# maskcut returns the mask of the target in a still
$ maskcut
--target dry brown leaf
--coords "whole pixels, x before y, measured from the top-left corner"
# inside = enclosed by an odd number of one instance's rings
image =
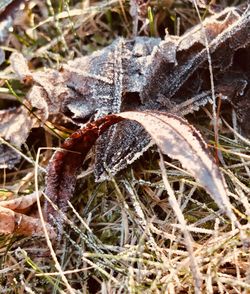
[[[24,82],[28,81],[30,79],[31,82],[32,80],[32,75],[28,67],[27,61],[26,60],[22,54],[18,52],[14,52],[10,57],[10,61],[12,66],[12,68],[17,75],[20,80]]]
[[[10,209],[2,207],[0,207],[0,234],[14,234],[26,236],[31,236],[44,237],[44,232],[42,224],[40,219],[31,217],[26,215],[15,212]],[[55,239],[56,235],[53,229],[49,224],[45,224],[49,235],[52,239]]]
[[[0,110],[0,137],[2,137],[9,142],[19,148],[26,140],[28,136],[31,129],[36,126],[37,120],[32,113],[31,113],[23,106],[17,108],[13,108],[5,110]]]
[[[18,148],[25,142],[32,128],[39,127],[38,120],[28,109],[23,106],[18,107],[5,110],[0,110],[0,137],[1,137],[8,141],[13,145]],[[12,168],[19,162],[21,158],[19,154],[9,147],[4,145],[0,145],[0,168]]]
[[[32,217],[24,214],[37,200],[37,193],[35,192],[28,195],[26,195],[13,199],[4,201],[0,201],[0,234],[14,234],[28,236],[35,236],[44,237],[44,231],[41,220],[35,217]],[[49,224],[45,223],[46,228],[50,237],[54,239],[56,237],[53,228]],[[38,196],[41,197],[41,192],[38,192]]]
[[[174,159],[178,159],[184,168],[188,170],[193,177],[201,184],[214,200],[217,204],[227,215],[231,220],[235,221],[236,218],[232,210],[230,202],[227,193],[227,189],[224,178],[220,172],[218,167],[210,153],[207,145],[198,131],[184,119],[175,115],[156,112],[125,112],[118,115],[124,118],[134,120],[140,123],[150,135],[153,140],[163,153]]]
[[[0,207],[2,207],[10,209],[16,212],[20,212],[23,213],[35,203],[36,203],[37,199],[37,193],[35,192],[28,195],[21,196],[17,198],[9,200],[4,201],[0,201]],[[39,192],[39,197],[41,196],[41,192]]]

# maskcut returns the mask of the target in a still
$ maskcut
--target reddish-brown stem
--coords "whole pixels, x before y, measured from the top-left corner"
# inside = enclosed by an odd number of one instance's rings
[[[108,128],[112,125],[124,119],[115,115],[109,115],[94,122],[87,124],[85,128],[77,130],[63,143],[60,150],[56,151],[49,163],[47,170],[46,189],[45,193],[49,198],[61,211],[65,211],[67,207],[67,203],[73,195],[75,188],[77,175],[81,169],[84,160],[89,151],[96,141],[99,136]],[[54,223],[54,219],[58,219],[58,214],[47,200],[45,206],[45,211],[48,221]]]

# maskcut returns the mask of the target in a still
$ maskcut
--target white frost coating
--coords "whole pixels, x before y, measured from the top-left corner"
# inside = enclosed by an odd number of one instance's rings
[[[28,67],[27,62],[23,55],[22,54],[18,52],[14,52],[10,57],[10,60],[11,66],[13,70],[17,75],[20,80],[23,80],[25,77],[30,76],[32,75]]]
[[[79,118],[83,117],[89,113],[89,106],[81,102],[77,101],[76,102],[68,104],[67,106],[68,108],[73,114],[72,118],[74,119],[75,118]]]
[[[124,118],[134,120],[140,123],[146,130],[164,154],[166,154],[174,159],[178,159],[184,167],[189,171],[191,175],[195,177],[211,196],[222,210],[224,210],[228,216],[235,224],[236,218],[231,208],[231,204],[227,195],[227,188],[223,177],[214,161],[210,157],[206,144],[198,132],[186,121],[176,116],[157,112],[153,113],[129,112],[125,112],[118,115]]]
[[[121,103],[123,88],[123,66],[122,62],[124,43],[124,39],[120,38],[118,41],[117,47],[114,53],[114,68],[115,66],[114,75],[114,90],[113,103],[112,107],[113,113],[119,113],[121,109]],[[104,162],[106,162],[107,156],[107,154],[112,145],[113,138],[115,135],[116,124],[113,128],[114,132],[112,132],[109,139],[109,143],[108,143],[106,148],[106,152],[103,156]],[[103,113],[100,109],[98,112],[99,115]]]
[[[86,71],[80,70],[82,69],[75,68],[74,69],[73,64],[69,66],[70,65],[64,64],[63,67],[63,69],[65,69],[71,72],[71,73],[75,73],[81,75],[82,77],[91,78],[95,80],[99,80],[100,81],[111,85],[113,84],[113,80],[108,78],[108,77],[92,74]]]
[[[8,31],[12,24],[13,20],[9,15],[6,19],[0,22],[0,42],[3,42],[5,39],[8,33]]]
[[[4,50],[0,48],[0,66],[5,60],[5,54]]]
[[[122,39],[121,38],[114,53],[114,61],[115,59],[114,68],[115,66],[114,75],[114,88],[115,86],[114,93],[114,100],[113,109],[114,113],[120,112],[121,104],[121,100],[123,89],[123,71],[122,60],[123,54],[124,40]]]
[[[225,27],[230,25],[232,23],[240,18],[240,16],[237,12],[235,7],[229,7],[211,17],[207,18],[203,21],[203,25],[206,30],[212,25],[217,24],[223,24]],[[202,32],[202,28],[200,24],[194,27],[196,28],[190,28],[192,29],[186,31],[186,33],[182,36],[178,45],[178,50],[185,50],[189,48],[195,43],[198,41],[202,43],[205,47],[205,42],[204,33]],[[190,33],[192,30],[192,34],[193,38],[191,40],[190,37]],[[212,33],[212,29],[208,32]],[[211,41],[211,37],[210,40],[208,41]]]
[[[127,163],[128,165],[132,164],[132,163],[143,155],[145,151],[146,151],[156,143],[152,140],[151,140],[149,144],[142,148],[140,152],[135,153],[131,159],[129,159],[130,155],[130,154],[124,157],[123,161]],[[110,178],[109,175],[114,175],[121,169],[121,165],[119,161],[118,163],[112,166],[112,170],[109,170],[109,174],[103,173],[102,173],[96,181],[97,182],[102,182],[109,179]]]
[[[188,59],[188,61],[174,71],[169,74],[164,83],[165,89],[169,96],[173,96],[177,91],[180,87],[206,59],[207,53],[207,49],[205,48],[198,53]],[[234,40],[234,36],[244,28],[249,27],[250,7],[243,13],[241,17],[236,12],[236,8],[232,8],[235,13],[230,13],[231,19],[230,25],[226,26],[226,28],[219,28],[223,32],[214,35],[210,38],[209,47],[210,54],[213,54],[219,47],[219,46],[225,42],[230,42],[230,40]],[[181,51],[185,50],[187,45],[194,43],[198,43],[201,41],[195,37],[188,40],[187,37],[198,29],[196,27],[184,35],[178,40],[177,51],[181,52]],[[249,43],[249,38],[246,40],[244,40],[245,44],[234,42],[230,43],[232,51],[245,46]],[[216,21],[217,15],[208,19],[204,25],[206,33],[206,35],[209,35],[207,31],[209,28],[206,27],[208,23],[212,21]],[[175,83],[172,83],[174,79]],[[224,12],[226,17],[227,14]],[[185,41],[187,43],[185,46]]]
[[[2,137],[9,141],[15,146],[19,148],[20,148],[27,138],[30,131],[32,127],[34,127],[36,124],[37,119],[33,116],[29,114],[28,110],[22,106],[22,107],[18,108],[14,108],[6,110],[1,110],[0,113],[1,124],[0,125],[0,137]]]
[[[197,111],[202,107],[208,104],[208,103],[213,104],[213,101],[211,95],[211,91],[206,91],[199,94],[197,95],[192,98],[191,98],[186,101],[175,106],[170,109],[170,113],[176,114],[180,116],[184,116],[195,111]],[[227,96],[219,95],[220,99],[225,100],[227,100]]]

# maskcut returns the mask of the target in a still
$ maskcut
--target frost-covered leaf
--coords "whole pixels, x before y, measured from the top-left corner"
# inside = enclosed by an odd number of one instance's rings
[[[45,114],[45,119],[51,114],[61,112],[70,117],[76,122],[82,123],[87,121],[92,116],[99,117],[106,114],[120,112],[121,108],[123,92],[138,92],[146,82],[146,71],[148,60],[154,47],[159,44],[160,39],[155,38],[139,37],[132,40],[126,40],[122,38],[117,39],[109,46],[90,55],[75,59],[61,66],[60,70],[46,69],[43,71],[29,72],[24,57],[19,58],[17,54],[12,55],[11,62],[13,70],[21,80],[28,77],[33,86],[27,96],[32,106],[43,110]]]
[[[25,82],[30,80],[31,83],[32,79],[32,75],[28,67],[27,61],[26,60],[22,54],[18,52],[14,52],[10,57],[9,61],[10,61],[13,71],[17,74],[18,78],[22,81]]]
[[[9,30],[13,23],[16,15],[18,13],[21,3],[25,0],[18,0],[20,1],[14,0],[1,0],[0,3],[0,43],[4,42],[4,41],[7,37],[9,33]]]
[[[211,55],[215,81],[215,85],[220,82],[221,76],[221,71],[227,70],[233,65],[232,63],[235,52],[241,48],[249,47],[250,37],[249,27],[250,23],[250,9],[248,6],[245,10],[233,7],[234,8],[228,8],[204,21],[202,26],[198,24],[179,38],[176,38],[176,58],[175,63],[170,64],[168,60],[164,59],[166,53],[160,49],[156,49],[154,54],[159,58],[152,58],[151,74],[149,76],[146,84],[143,89],[142,94],[143,99],[149,101],[156,95],[160,94],[178,103],[185,101],[190,95],[199,94],[195,90],[200,92],[211,88],[208,71],[207,52],[205,45],[204,30],[208,40],[209,50]],[[187,91],[183,85],[189,87],[189,90]],[[164,43],[169,42],[168,36]],[[169,51],[168,45],[165,50]],[[217,70],[219,69],[218,75],[217,81]],[[194,73],[197,73],[194,80]],[[164,41],[161,44],[163,47]]]
[[[33,106],[41,110],[44,114],[45,121],[48,117],[59,112],[65,115],[81,126],[92,119],[96,119],[110,113],[118,113],[124,111],[134,111],[157,110],[184,115],[197,110],[208,102],[212,102],[211,85],[206,44],[207,39],[213,70],[213,77],[215,96],[222,97],[234,106],[243,130],[248,130],[247,123],[248,116],[244,110],[248,100],[250,76],[249,71],[250,23],[250,8],[246,4],[238,7],[230,7],[205,19],[202,25],[198,24],[181,36],[166,35],[165,40],[161,40],[157,38],[140,37],[130,40],[119,38],[110,45],[89,55],[72,60],[62,65],[59,70],[49,69],[42,71],[30,72],[23,58],[11,60],[13,68],[21,80],[32,82],[33,85],[26,97]],[[124,122],[118,126],[112,128],[98,140],[96,148],[96,165],[95,174],[98,181],[109,177],[105,171],[106,166],[114,174],[139,157],[150,145],[150,138],[136,122]],[[22,68],[14,65],[19,63],[24,64]],[[134,133],[129,132],[132,128]]]
[[[201,107],[212,101],[211,86],[205,44],[204,32],[199,24],[180,37],[175,37],[167,35],[165,40],[155,47],[150,58],[147,70],[147,80],[139,94],[140,98],[134,93],[130,94],[126,93],[122,110],[150,110],[157,109],[183,115],[196,111]],[[215,95],[232,103],[236,110],[243,130],[247,133],[248,125],[248,113],[247,109],[250,91],[246,91],[250,82],[249,52],[250,32],[249,28],[250,8],[229,8],[205,20],[203,25],[208,41],[213,67]],[[95,173],[97,180],[103,180],[109,177],[105,170],[105,166],[114,174],[139,157],[150,145],[150,140],[141,127],[131,122],[123,122],[123,126],[121,125],[113,128],[99,139],[96,150],[96,162]],[[126,103],[126,96],[131,104],[130,108]],[[241,63],[244,56],[245,66]],[[135,105],[135,101],[141,102]],[[129,129],[134,130],[129,133]]]
[[[64,142],[59,150],[55,152],[47,168],[47,173],[45,194],[61,209],[64,211],[67,207],[67,202],[72,196],[74,192],[76,181],[76,177],[80,170],[83,162],[90,149],[95,143],[98,137],[110,126],[123,119],[114,115],[109,115],[94,122],[87,124],[85,128],[79,130],[74,133]],[[47,218],[50,222],[54,223],[53,217],[58,218],[57,214],[53,207],[47,201],[45,205],[45,209],[47,213]]]
[[[114,175],[120,170],[124,168],[142,155],[152,144],[150,137],[141,125],[133,121],[123,121],[120,123],[112,127],[99,138],[98,137],[97,143],[95,149],[95,169],[94,169],[96,180],[99,182],[103,181],[109,178],[110,175]]]
[[[26,140],[31,129],[36,125],[37,121],[37,120],[27,109],[22,106],[23,107],[9,109],[0,111],[0,137],[2,137],[6,140],[7,140],[12,144],[19,148]]]
[[[1,48],[0,50],[0,66],[5,60],[5,54],[3,50]]]
[[[5,169],[7,168],[11,169],[15,167],[15,165],[19,163],[21,159],[21,156],[11,148],[7,146],[4,144],[0,144],[0,169]]]
[[[18,148],[25,142],[32,128],[38,126],[37,118],[31,113],[23,106],[19,107],[5,110],[0,110],[0,137],[1,137],[8,141],[13,145]],[[21,158],[19,154],[9,147],[4,144],[0,144],[0,169],[7,168],[12,168],[19,162]]]
[[[67,202],[73,195],[76,182],[76,176],[82,163],[88,152],[99,136],[110,126],[117,123],[123,119],[135,120],[143,126],[163,153],[168,155],[173,158],[180,160],[181,164],[196,178],[212,197],[221,209],[223,209],[232,220],[235,220],[226,191],[226,186],[223,177],[209,152],[206,144],[199,133],[185,120],[175,115],[150,111],[152,112],[126,112],[115,115],[110,115],[89,124],[84,128],[71,135],[62,146],[62,150],[56,152],[49,164],[48,169],[46,188],[46,194],[61,210],[65,211],[67,207]],[[47,202],[47,213],[49,221],[53,221],[51,217],[59,218],[56,212]]]

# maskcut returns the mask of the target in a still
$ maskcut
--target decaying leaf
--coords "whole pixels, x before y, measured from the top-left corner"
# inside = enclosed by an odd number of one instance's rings
[[[0,201],[0,234],[13,234],[27,236],[35,236],[44,237],[44,230],[40,219],[35,217],[25,215],[24,213],[36,202],[37,198],[36,192],[31,194],[19,197],[18,198],[4,201]],[[45,225],[49,235],[53,240],[56,236],[54,230],[50,225],[46,223]]]
[[[146,82],[136,97],[136,93],[125,93],[121,110],[147,110],[157,109],[163,111],[173,112],[179,115],[183,115],[197,110],[211,100],[211,88],[204,34],[201,25],[198,25],[179,38],[168,36],[154,48],[148,65]],[[249,68],[242,68],[241,54],[249,57],[250,23],[250,7],[243,8],[229,8],[205,20],[203,26],[208,40],[213,68],[215,91],[215,95],[231,102],[235,100],[249,100],[246,86],[250,80]],[[129,124],[124,121],[123,126],[111,129],[105,137],[101,137],[97,145],[96,154],[96,168],[95,172],[97,179],[103,180],[108,176],[105,171],[106,167],[114,174],[138,157],[150,144],[150,140],[139,126]],[[134,101],[141,101],[137,105],[133,105]],[[128,102],[126,105],[126,97],[128,97]],[[132,129],[131,133],[126,129]]]
[[[21,156],[16,152],[12,149],[4,144],[0,144],[0,169],[7,169],[5,168],[11,169],[15,167],[15,165],[19,163],[21,159]]]
[[[20,4],[24,1],[22,0],[2,0],[0,3],[0,43],[4,41],[7,37],[9,33],[9,29],[11,26],[17,13],[20,8]]]
[[[9,109],[0,111],[0,136],[7,140],[12,144],[19,148],[26,140],[28,136],[30,131],[33,127],[37,126],[37,120],[32,113],[30,113],[23,105],[22,107]]]
[[[197,110],[211,100],[210,72],[208,67],[206,42],[204,35],[205,31],[212,61],[214,81],[215,95],[229,101],[236,109],[242,123],[246,121],[242,108],[243,102],[249,94],[247,86],[249,82],[249,68],[242,64],[240,56],[244,55],[246,60],[249,60],[249,27],[250,9],[247,5],[228,8],[206,19],[202,25],[198,24],[180,37],[167,35],[163,41],[157,38],[137,37],[132,40],[117,39],[109,46],[90,55],[75,59],[61,66],[60,70],[48,69],[44,71],[30,72],[24,60],[14,55],[11,60],[14,69],[21,80],[34,83],[27,98],[33,106],[44,111],[44,120],[51,114],[60,112],[69,117],[77,124],[81,125],[91,119],[96,119],[110,113],[117,113],[130,110],[142,111],[147,110],[158,110],[183,115]],[[111,129],[99,138],[96,147],[96,162],[95,173],[97,180],[103,180],[108,177],[106,167],[114,174],[136,159],[151,145],[150,138],[140,125],[125,121]],[[14,66],[21,61],[22,67]]]
[[[12,234],[14,233],[18,235],[29,236],[35,236],[42,237],[44,236],[44,232],[42,224],[40,220],[40,219],[32,217],[19,213],[13,211],[13,210],[6,208],[0,206],[0,234]],[[48,224],[46,224],[47,231],[51,238],[55,239],[56,236],[54,231],[52,227]]]
[[[47,171],[46,188],[45,193],[63,212],[67,206],[67,202],[72,196],[74,192],[76,181],[76,176],[79,171],[88,152],[94,144],[99,136],[110,126],[123,119],[114,115],[110,115],[96,121],[96,122],[87,124],[85,128],[79,130],[74,133],[62,144],[61,149],[55,152],[48,166]],[[54,223],[53,217],[55,217],[56,213],[53,207],[47,202],[45,206],[47,217],[50,222]]]
[[[20,61],[22,64],[26,61],[17,53],[13,54],[10,60],[12,64],[13,69],[21,80],[26,80],[33,81],[33,86],[27,96],[32,106],[41,109],[45,112],[45,119],[51,114],[61,112],[71,117],[75,122],[80,123],[86,122],[93,115],[97,118],[109,113],[113,113],[120,112],[121,108],[123,92],[135,92],[142,88],[146,80],[145,70],[149,61],[148,60],[154,47],[159,44],[160,39],[143,37],[139,37],[132,40],[118,39],[109,46],[90,55],[75,59],[61,66],[60,71],[49,69],[37,72],[29,72],[27,65],[20,67]]]
[[[115,115],[110,115],[100,119],[90,124],[73,134],[62,146],[62,150],[57,151],[50,162],[48,168],[46,191],[47,196],[64,212],[67,207],[67,202],[72,196],[74,192],[76,181],[76,175],[81,165],[89,150],[101,134],[110,126],[117,123],[123,119],[135,120],[143,126],[164,154],[166,154],[175,159],[179,159],[182,164],[203,186],[212,197],[221,209],[235,222],[236,219],[231,209],[231,205],[227,195],[225,182],[217,166],[210,155],[206,144],[198,132],[185,120],[175,115],[150,111],[152,112],[125,112]],[[48,216],[48,220],[53,223],[58,217],[56,211],[49,205],[46,212]]]
[[[32,82],[32,75],[30,71],[26,60],[22,54],[18,52],[14,52],[10,57],[10,61],[13,69],[16,74],[17,74],[19,79],[23,82],[25,83],[30,82]]]
[[[38,126],[38,121],[36,117],[23,106],[19,107],[5,110],[0,110],[0,137],[1,137],[8,141],[13,145],[19,149],[23,143],[25,143],[31,129]],[[3,143],[0,147],[0,169],[7,168],[13,168],[21,160],[21,156],[12,149],[5,145]]]
[[[6,208],[13,210],[13,211],[22,213],[24,212],[32,206],[37,200],[37,193],[36,192],[23,196],[13,199],[2,201],[0,201],[0,206]],[[41,195],[41,191],[39,194],[39,198]]]
[[[174,159],[178,159],[184,168],[188,170],[193,177],[202,185],[222,210],[234,221],[235,217],[231,209],[231,205],[227,195],[227,188],[224,179],[210,153],[207,145],[197,130],[185,120],[175,115],[156,112],[125,112],[118,115],[127,119],[134,120],[141,124],[150,135],[154,142],[160,149],[165,154]]]

